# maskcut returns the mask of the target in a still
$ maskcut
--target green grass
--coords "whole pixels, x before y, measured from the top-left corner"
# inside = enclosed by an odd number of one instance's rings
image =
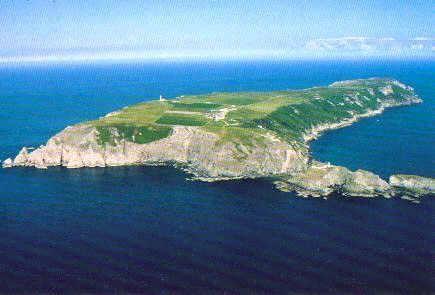
[[[298,104],[304,102],[306,99],[303,98],[296,93],[284,93],[280,95],[273,93],[273,95],[267,99],[254,103],[247,105],[241,106],[236,110],[232,112],[227,115],[228,120],[236,121],[240,122],[242,126],[254,126],[248,122],[262,118],[273,112],[279,108],[284,106]]]
[[[263,133],[270,132],[291,143],[302,143],[304,133],[315,125],[336,122],[352,116],[350,112],[354,114],[363,113],[371,109],[377,109],[379,105],[378,99],[392,99],[399,102],[414,93],[396,86],[385,79],[375,79],[371,80],[360,80],[355,82],[326,87],[316,87],[303,90],[263,92],[219,93],[186,96],[176,101],[154,101],[142,103],[125,108],[110,116],[102,118],[91,123],[97,127],[101,144],[113,143],[120,138],[139,143],[146,143],[169,136],[173,125],[196,126],[219,135],[221,143],[226,142],[232,142],[246,147],[255,144],[260,144],[264,140]],[[224,108],[231,109],[223,120],[217,121],[207,118],[206,114]],[[395,94],[385,97],[379,90],[386,85],[392,85]],[[373,96],[370,92],[370,88],[375,92]]]
[[[170,109],[171,107],[168,103],[164,102],[156,101],[152,101],[127,107],[121,110],[116,114],[111,116],[102,118],[96,122],[99,125],[122,124],[131,124],[135,125],[148,124],[153,123],[164,114],[164,112]]]
[[[187,102],[193,102],[204,101],[212,103],[228,105],[246,105],[266,100],[270,98],[271,93],[253,92],[242,92],[238,93],[213,93],[208,95],[188,96],[182,99]]]
[[[165,113],[155,122],[159,124],[170,125],[175,125],[196,126],[202,126],[208,123],[209,120],[204,116],[203,115],[174,113]]]
[[[213,103],[198,103],[200,102],[194,103],[174,102],[169,102],[172,107],[174,110],[187,111],[196,112],[194,111],[201,112],[208,111],[220,108],[222,106],[221,104]]]
[[[232,142],[242,144],[246,146],[252,146],[255,144],[262,144],[264,141],[264,132],[261,130],[257,130],[253,129],[234,126],[224,126],[208,125],[203,128],[207,131],[219,135],[220,139],[218,143]]]
[[[116,140],[124,139],[128,141],[134,142],[139,144],[143,144],[165,138],[171,134],[171,128],[164,126],[153,125],[145,126],[139,126],[119,124],[118,125],[96,126],[98,133],[99,131],[98,140],[99,144],[103,145],[108,144],[114,145]]]

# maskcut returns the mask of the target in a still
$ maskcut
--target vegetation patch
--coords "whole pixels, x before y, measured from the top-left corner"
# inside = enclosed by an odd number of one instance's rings
[[[208,125],[203,128],[207,131],[217,134],[220,138],[217,144],[222,144],[226,142],[230,142],[234,143],[237,147],[238,144],[242,144],[246,147],[251,147],[255,145],[264,145],[264,138],[262,130],[255,130],[247,128],[230,126],[212,126]]]
[[[199,115],[193,114],[192,114],[170,113],[166,113],[160,117],[160,118],[155,122],[159,124],[170,125],[175,125],[196,126],[201,126],[205,125],[209,121],[205,116],[198,114]]]
[[[270,99],[273,92],[269,93],[255,92],[241,92],[237,93],[213,93],[208,95],[204,95],[190,96],[183,99],[183,101],[189,102],[206,101],[212,103],[231,105],[246,105]]]
[[[170,104],[174,110],[187,111],[195,112],[196,111],[201,112],[213,110],[222,107],[222,105],[221,104],[213,103],[199,103],[201,102],[193,103],[186,103],[181,101],[179,102],[170,102]]]
[[[127,107],[117,112],[112,115],[104,117],[97,121],[97,125],[147,125],[153,123],[166,111],[170,109],[170,105],[166,102],[154,101],[146,102]]]
[[[98,133],[98,143],[101,145],[109,144],[114,145],[116,141],[124,140],[140,144],[143,144],[165,138],[169,136],[172,130],[170,127],[157,125],[141,126],[130,125],[122,124],[116,125],[96,126]]]

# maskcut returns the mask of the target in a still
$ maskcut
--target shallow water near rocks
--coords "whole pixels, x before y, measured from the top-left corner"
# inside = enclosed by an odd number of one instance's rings
[[[398,199],[306,199],[278,191],[266,180],[246,180],[209,183],[185,180],[188,175],[169,167],[120,167],[110,168],[69,170],[62,168],[44,170],[18,168],[0,170],[0,292],[63,291],[101,292],[116,291],[138,292],[155,291],[202,291],[277,292],[282,291],[317,292],[356,292],[384,290],[407,293],[434,291],[432,256],[435,203],[430,197],[417,204]],[[328,132],[311,144],[313,158],[354,169],[361,168],[375,172],[385,178],[394,173],[407,173],[435,177],[435,126],[434,65],[432,61],[296,62],[252,62],[242,62],[109,64],[87,65],[53,65],[0,68],[0,159],[16,155],[21,146],[37,146],[68,125],[95,118],[127,105],[154,98],[218,91],[261,91],[325,85],[338,80],[379,76],[393,77],[414,87],[424,104],[388,110],[380,116],[365,119],[349,127]]]

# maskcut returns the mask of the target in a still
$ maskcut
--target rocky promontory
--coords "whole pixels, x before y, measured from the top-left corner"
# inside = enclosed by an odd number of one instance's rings
[[[389,182],[370,172],[361,170],[352,172],[346,168],[318,162],[310,158],[308,142],[327,130],[344,127],[364,117],[380,114],[386,108],[418,103],[422,100],[416,96],[412,88],[393,79],[368,79],[337,82],[325,87],[317,87],[308,89],[268,92],[224,93],[213,93],[208,95],[186,96],[179,99],[152,101],[128,107],[99,119],[68,127],[50,139],[46,144],[35,149],[23,148],[14,159],[8,159],[3,162],[3,167],[27,167],[46,168],[52,166],[63,166],[69,168],[123,166],[128,165],[162,165],[175,164],[192,174],[197,179],[208,181],[227,179],[266,177],[272,179],[278,189],[297,192],[300,196],[317,196],[326,197],[336,195],[371,197],[379,196],[390,197],[398,195],[409,196],[434,194],[434,179],[415,176],[392,175]]]

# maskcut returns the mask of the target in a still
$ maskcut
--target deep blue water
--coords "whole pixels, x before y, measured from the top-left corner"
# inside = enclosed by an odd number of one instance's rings
[[[356,293],[382,291],[416,293],[435,291],[433,258],[435,202],[431,198],[415,204],[399,199],[340,199],[332,200],[304,199],[274,190],[271,184],[263,180],[256,180],[209,183],[186,181],[186,175],[172,168],[152,167],[115,168],[71,170],[59,168],[45,170],[29,169],[0,169],[0,292],[62,292],[71,291],[94,292],[254,292],[349,292]],[[361,168],[373,171],[385,177],[401,172],[435,177],[435,112],[434,63],[430,61],[384,61],[320,62],[244,62],[109,64],[89,65],[1,66],[0,71],[0,159],[12,156],[23,146],[37,146],[68,125],[97,117],[126,105],[155,98],[162,94],[167,97],[216,91],[272,90],[325,85],[337,80],[378,76],[394,77],[413,86],[425,102],[420,105],[393,109],[380,116],[363,120],[350,127],[328,133],[312,144],[313,157],[354,169]]]

